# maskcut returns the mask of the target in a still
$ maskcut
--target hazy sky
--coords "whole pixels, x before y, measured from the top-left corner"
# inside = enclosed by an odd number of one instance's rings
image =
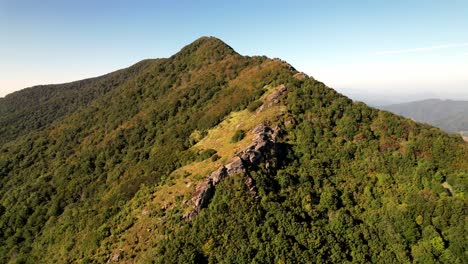
[[[101,0],[51,1],[0,0],[0,96],[35,84],[60,83],[100,75],[132,64],[147,58],[168,57],[197,38],[205,35],[219,37],[240,53],[246,55],[265,55],[286,60],[297,69],[310,75],[343,93],[358,96],[377,95],[386,100],[406,99],[416,97],[468,98],[468,1],[382,1],[377,0],[359,1],[218,1],[105,1]]]

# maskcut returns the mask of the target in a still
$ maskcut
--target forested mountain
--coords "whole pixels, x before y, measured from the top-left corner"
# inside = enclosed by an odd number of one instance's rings
[[[441,100],[439,99],[430,99],[426,100],[390,105],[381,107],[381,108],[417,121],[427,123],[433,125],[451,133],[457,133],[463,131],[468,131],[468,101]]]
[[[37,87],[11,95],[0,101],[1,113],[9,111],[11,119],[4,119],[2,134],[8,136],[0,146],[0,263],[100,263],[107,262],[140,263],[338,263],[346,262],[427,263],[467,263],[466,220],[467,210],[468,146],[459,135],[448,135],[439,129],[356,103],[278,59],[241,56],[220,40],[203,36],[170,58],[144,61],[128,69],[95,79],[57,86]],[[69,107],[60,98],[85,98]],[[37,109],[38,117],[26,116],[31,109]],[[49,109],[61,109],[59,114],[51,116]],[[28,126],[29,121],[41,124]]]
[[[99,77],[68,83],[56,85],[42,85],[29,88],[7,95],[5,98],[0,98],[0,144],[29,133],[33,130],[39,130],[48,126],[55,121],[60,119],[78,109],[86,106],[95,99],[105,94],[114,88],[133,78],[139,72],[153,63],[157,63],[158,60],[144,60],[126,69],[121,70]]]

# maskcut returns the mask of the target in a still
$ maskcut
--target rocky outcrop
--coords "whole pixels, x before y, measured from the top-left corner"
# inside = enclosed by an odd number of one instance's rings
[[[248,189],[248,192],[252,197],[257,198],[258,198],[257,192],[257,188],[253,179],[253,178],[247,175],[245,175],[243,181],[244,179],[244,183]]]
[[[302,80],[310,77],[306,74],[302,72],[300,72],[293,75],[293,77],[297,79]]]
[[[263,124],[261,124],[254,128],[252,131],[254,138],[253,142],[246,148],[236,153],[233,161],[226,165],[222,166],[212,173],[201,183],[197,185],[190,201],[194,208],[194,209],[182,217],[185,219],[190,220],[200,213],[201,209],[207,207],[215,192],[216,187],[225,177],[233,175],[244,175],[244,182],[250,195],[257,197],[257,190],[254,179],[249,174],[248,169],[261,163],[265,163],[266,168],[275,168],[277,165],[277,154],[279,150],[276,140],[280,131],[279,127],[271,128]]]
[[[278,152],[278,148],[276,140],[280,130],[278,126],[273,129],[262,124],[253,129],[252,132],[254,134],[254,138],[253,143],[243,150],[237,153],[238,157],[245,162],[251,165],[256,165],[260,163],[266,163],[267,167],[274,165],[276,166],[276,153]]]
[[[261,112],[265,109],[271,107],[271,106],[279,104],[282,98],[286,96],[288,91],[286,86],[285,85],[281,85],[279,86],[274,88],[274,89],[269,95],[264,98],[263,103],[257,110],[257,112]]]
[[[221,167],[217,170],[211,173],[208,178],[201,183],[197,185],[190,201],[194,208],[191,212],[190,212],[182,217],[189,220],[195,216],[199,214],[200,210],[208,206],[209,202],[213,196],[215,191],[215,186],[223,180],[227,176],[237,174],[244,174],[246,171],[241,159],[237,158],[236,160],[226,165]]]
[[[233,162],[230,163],[225,166],[225,167],[227,171],[227,175],[244,174],[246,173],[246,169],[244,165],[244,163],[242,159],[238,157],[235,157]]]
[[[276,87],[274,92],[273,92],[266,97],[265,100],[267,107],[270,106],[274,105],[279,103],[281,98],[283,98],[287,93],[287,87],[284,85],[279,85],[281,86]]]

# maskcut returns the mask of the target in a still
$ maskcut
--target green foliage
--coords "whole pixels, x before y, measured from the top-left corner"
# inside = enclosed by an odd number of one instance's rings
[[[241,140],[245,137],[245,131],[241,129],[240,129],[238,130],[234,133],[234,134],[231,139],[231,143],[235,143],[240,141]]]
[[[348,100],[320,83],[307,79],[299,83],[295,80],[289,80],[288,109],[297,120],[297,126],[289,126],[283,140],[294,143],[285,145],[282,167],[278,170],[266,169],[262,166],[251,168],[250,175],[254,178],[260,196],[257,201],[249,195],[240,177],[225,180],[217,190],[211,204],[188,225],[184,225],[173,238],[157,245],[154,257],[171,262],[182,262],[172,253],[173,244],[191,246],[193,256],[202,252],[206,262],[317,263],[321,262],[398,263],[418,262],[425,263],[466,263],[465,223],[466,207],[467,200],[464,195],[452,195],[440,185],[444,179],[457,186],[458,192],[464,192],[467,183],[463,175],[468,168],[466,160],[468,149],[464,143],[439,131]]]
[[[200,161],[205,160],[213,156],[217,153],[217,151],[213,149],[209,149],[202,151],[199,156],[198,159]]]
[[[220,156],[217,154],[213,154],[215,155],[211,156],[211,161],[214,162],[220,159]]]
[[[254,101],[249,104],[247,108],[250,112],[254,112],[255,111],[263,104],[262,102],[257,100],[258,101]]]
[[[84,256],[91,257],[117,229],[118,235],[133,227],[134,219],[113,219],[144,185],[172,184],[172,179],[167,177],[177,168],[197,160],[198,155],[188,148],[193,144],[190,137],[195,131],[205,131],[217,124],[230,112],[243,109],[258,97],[258,91],[276,78],[276,74],[287,70],[261,57],[243,57],[215,38],[204,38],[186,47],[179,53],[167,59],[145,61],[132,68],[96,79],[61,85],[30,89],[2,99],[0,108],[14,113],[5,120],[5,143],[0,146],[0,242],[0,262],[19,260],[26,255],[36,262],[44,257],[53,262],[76,262]],[[26,129],[14,122],[32,123],[42,118],[41,125]],[[216,154],[212,149],[200,154],[200,159],[207,159]],[[34,111],[37,116],[17,118],[29,111]],[[76,239],[66,246],[61,243],[68,238]],[[46,109],[54,109],[58,116],[53,116]],[[43,98],[44,104],[36,102],[34,98]],[[69,104],[69,100],[79,100],[78,104]],[[81,96],[90,96],[85,100],[81,100]]]
[[[296,79],[289,65],[262,57],[242,57],[215,38],[202,38],[170,58],[145,62],[130,75],[122,74],[122,80],[111,74],[101,82],[112,87],[68,108],[58,102],[58,116],[52,116],[39,109],[37,115],[44,117],[40,131],[27,128],[22,135],[18,130],[30,118],[19,118],[18,122],[5,119],[4,134],[6,138],[0,149],[0,263],[79,262],[104,263],[117,251],[125,262],[188,263],[349,263],[397,263],[420,262],[467,263],[466,231],[468,162],[468,147],[458,136],[449,136],[437,129],[353,102],[311,78]],[[247,168],[256,186],[257,198],[250,194],[242,175],[227,177],[217,185],[211,203],[190,222],[182,221],[193,186],[186,178],[175,179],[174,170],[195,161],[217,161],[219,156],[213,148],[198,152],[192,146],[231,112],[254,107],[266,84],[273,86],[284,84],[288,90],[286,112],[268,121],[284,130],[278,136],[278,146],[277,167],[268,161]],[[13,97],[0,100],[0,109],[14,109],[10,118],[22,112],[22,101]],[[74,97],[61,89],[52,94],[50,86],[42,93],[48,101]],[[168,189],[163,195],[174,196],[172,204],[158,204],[156,192]],[[238,142],[244,138],[246,131],[238,130],[231,141]],[[24,100],[29,103],[40,88],[33,88]],[[74,89],[80,99],[87,90]],[[283,120],[294,120],[286,126]],[[98,89],[94,83],[89,89]]]
[[[140,72],[146,69],[152,64],[158,64],[161,60],[144,60],[128,68],[98,77],[69,83],[54,85],[42,85],[29,88],[8,95],[4,98],[0,98],[0,146],[8,141],[13,140],[32,131],[44,129],[53,123],[81,108],[88,106],[94,100],[104,95],[133,78]]]

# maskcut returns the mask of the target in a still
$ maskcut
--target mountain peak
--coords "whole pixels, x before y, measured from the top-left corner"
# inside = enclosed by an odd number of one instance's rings
[[[219,38],[212,36],[202,36],[194,41],[190,44],[185,47],[194,46],[199,48],[202,47],[216,47],[220,49],[222,49],[228,52],[235,53],[235,52],[232,47],[231,47]]]
[[[229,48],[229,49],[233,49],[222,40],[216,37],[212,36],[202,36],[195,40],[190,44],[188,45],[199,44],[212,44],[223,45]]]
[[[468,184],[468,145],[458,136],[449,136],[438,129],[354,102],[316,80],[298,72],[283,60],[254,56],[241,56],[218,38],[202,37],[167,59],[145,61],[129,68],[96,78],[54,86],[39,86],[0,101],[0,242],[0,263],[83,262],[141,263],[152,259],[155,263],[218,262],[327,262],[421,262],[466,263],[465,220]]]
[[[176,59],[185,59],[189,58],[192,63],[197,64],[216,61],[220,60],[228,56],[237,55],[234,49],[221,40],[215,37],[208,36],[204,36],[197,39],[190,44],[182,48],[177,54],[173,56],[175,60]]]

